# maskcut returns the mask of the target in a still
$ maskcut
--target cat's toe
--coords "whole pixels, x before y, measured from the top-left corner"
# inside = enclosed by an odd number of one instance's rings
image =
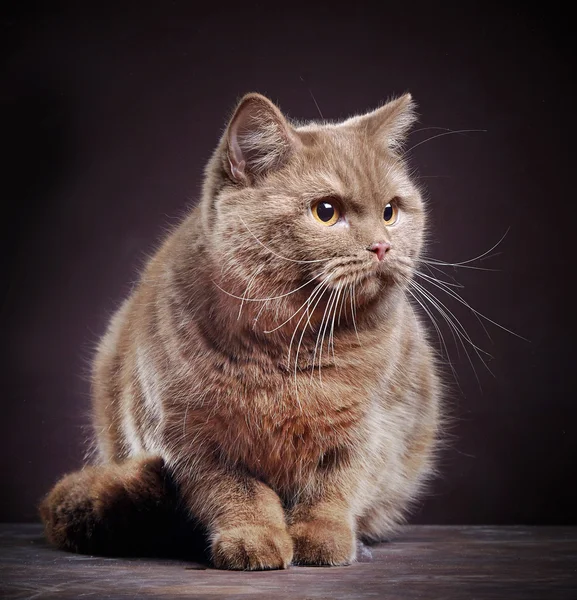
[[[351,564],[356,558],[356,542],[354,533],[350,527],[342,523],[322,519],[295,523],[288,529],[294,544],[294,563],[304,565],[334,566]]]
[[[238,570],[258,570],[285,569],[290,565],[293,555],[293,546],[292,541],[286,530],[280,527],[261,525],[244,525],[219,532],[215,537],[212,544],[212,558],[215,568]]]

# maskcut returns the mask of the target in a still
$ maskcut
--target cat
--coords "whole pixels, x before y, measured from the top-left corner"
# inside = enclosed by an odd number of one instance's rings
[[[206,531],[212,562],[216,568],[248,570],[281,569],[296,565],[345,565],[355,561],[356,541],[379,542],[395,532],[435,468],[435,455],[441,435],[441,380],[435,352],[406,292],[424,244],[426,225],[425,205],[400,151],[415,117],[415,105],[409,93],[392,100],[375,110],[337,123],[294,123],[268,98],[252,92],[241,99],[206,169],[202,198],[149,261],[138,284],[113,318],[98,348],[93,367],[93,420],[97,450],[95,463],[61,479],[43,501],[40,510],[48,539],[60,548],[89,552],[134,513],[162,504],[170,479],[186,514]]]

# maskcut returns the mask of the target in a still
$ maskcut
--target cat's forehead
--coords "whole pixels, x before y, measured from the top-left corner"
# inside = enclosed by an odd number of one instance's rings
[[[307,124],[296,129],[299,138],[302,143],[305,156],[310,160],[322,162],[331,161],[335,163],[342,161],[351,162],[364,162],[367,166],[372,164],[376,167],[380,164],[386,164],[391,165],[399,162],[397,156],[390,152],[385,143],[377,138],[367,135],[366,129],[345,123],[331,124]]]
[[[386,144],[366,134],[362,129],[341,123],[337,124],[321,125],[313,123],[298,127],[296,130],[302,143],[297,169],[301,177],[305,172],[310,183],[315,180],[321,185],[334,188],[338,192],[345,194],[353,187],[356,191],[360,186],[369,192],[369,188],[389,188],[402,194],[402,189],[410,185],[409,178],[402,160],[387,148]]]
[[[350,145],[356,145],[363,142],[363,140],[368,141],[365,130],[347,121],[342,122],[328,123],[322,123],[312,122],[298,126],[296,130],[304,144],[308,146],[337,145],[335,146]]]

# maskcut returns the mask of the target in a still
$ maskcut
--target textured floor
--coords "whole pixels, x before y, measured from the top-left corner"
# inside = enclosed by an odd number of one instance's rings
[[[447,600],[460,598],[522,600],[577,600],[577,528],[545,527],[453,527],[421,526],[409,527],[394,541],[362,552],[358,563],[348,567],[328,568],[293,567],[286,571],[264,572],[229,572],[214,570],[202,564],[173,559],[107,558],[69,554],[52,549],[44,542],[40,525],[0,524],[0,599],[90,598],[235,598],[247,600],[252,598],[321,600],[358,598],[415,599]]]

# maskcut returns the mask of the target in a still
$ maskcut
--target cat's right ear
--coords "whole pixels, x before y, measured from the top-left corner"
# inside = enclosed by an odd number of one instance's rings
[[[260,94],[252,93],[243,97],[236,109],[226,131],[226,146],[225,168],[230,178],[235,182],[250,185],[259,177],[285,164],[300,142],[297,136],[278,108],[269,100]]]

